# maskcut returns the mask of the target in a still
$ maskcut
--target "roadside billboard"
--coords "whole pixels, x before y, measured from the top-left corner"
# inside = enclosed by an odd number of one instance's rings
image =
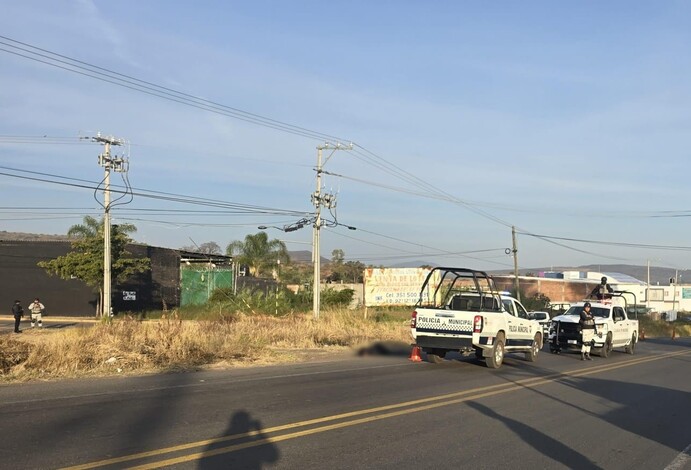
[[[382,306],[413,306],[419,299],[420,291],[427,276],[431,270],[427,268],[367,268],[364,272],[365,307]]]

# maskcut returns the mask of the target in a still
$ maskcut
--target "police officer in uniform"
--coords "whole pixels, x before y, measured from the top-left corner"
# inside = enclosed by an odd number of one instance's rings
[[[15,302],[11,309],[15,321],[14,326],[14,333],[21,333],[20,326],[21,319],[24,315],[23,309],[19,300],[15,300]]]
[[[591,303],[586,301],[580,314],[580,319],[579,324],[581,328],[582,336],[581,360],[593,360],[590,356],[590,352],[595,330],[595,321],[593,316],[591,313]]]
[[[612,298],[611,294],[614,292],[613,288],[607,283],[608,279],[604,275],[601,279],[601,283],[592,290],[590,297],[592,299],[594,298],[599,300],[608,299]]]

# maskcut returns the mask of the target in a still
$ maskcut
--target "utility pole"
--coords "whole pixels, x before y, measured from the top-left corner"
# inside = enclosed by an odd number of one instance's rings
[[[648,259],[647,262],[647,275],[646,296],[646,312],[648,308],[649,310],[650,304],[649,298],[650,284],[650,259]]]
[[[312,253],[314,270],[313,279],[313,318],[318,320],[320,312],[320,273],[321,269],[320,264],[320,230],[322,225],[321,212],[321,207],[324,206],[331,209],[336,207],[336,196],[329,193],[322,195],[321,190],[321,185],[322,167],[337,150],[351,150],[354,145],[345,146],[339,143],[335,144],[324,143],[326,144],[317,146],[316,188],[315,192],[311,196],[312,203],[315,207],[315,222],[313,228],[313,248]],[[332,153],[322,163],[322,151],[328,149],[332,149]]]
[[[111,170],[118,172],[126,172],[128,167],[126,158],[116,157],[111,157],[111,146],[119,146],[124,144],[124,141],[111,136],[102,136],[99,131],[96,137],[92,137],[92,141],[104,145],[104,152],[98,156],[99,165],[103,167],[105,172],[104,181],[104,260],[103,283],[103,297],[101,315],[109,316],[111,312],[112,283],[111,276],[111,220],[110,211],[111,207],[110,188],[110,174]]]
[[[675,272],[674,283],[672,284],[673,290],[673,310],[676,310],[676,294],[678,279],[678,269],[676,269]]]
[[[518,275],[517,246],[515,227],[516,226],[512,226],[512,244],[513,248],[512,249],[514,265],[514,277],[516,296],[517,300],[521,303],[520,286]]]

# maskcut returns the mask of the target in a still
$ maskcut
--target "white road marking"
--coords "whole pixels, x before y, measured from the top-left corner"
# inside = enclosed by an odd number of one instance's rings
[[[689,444],[670,464],[666,466],[664,470],[680,470],[684,469],[687,465],[691,464],[691,444]]]

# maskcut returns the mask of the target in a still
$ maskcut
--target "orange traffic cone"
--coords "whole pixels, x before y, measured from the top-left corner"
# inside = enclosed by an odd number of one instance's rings
[[[422,362],[422,358],[420,356],[420,347],[416,346],[415,345],[412,349],[411,354],[409,358],[410,361],[417,362]]]

